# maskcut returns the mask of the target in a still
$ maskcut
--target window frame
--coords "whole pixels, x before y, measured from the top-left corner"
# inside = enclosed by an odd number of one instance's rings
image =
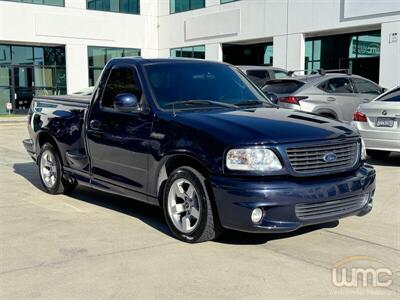
[[[170,57],[177,58],[184,58],[201,59],[206,59],[206,45],[204,44],[202,44],[200,45],[187,46],[172,48],[170,48]],[[174,51],[180,51],[182,54],[182,50],[187,48],[191,48],[191,55],[190,57],[178,56],[173,56],[172,53]],[[203,47],[204,49],[204,58],[198,58],[194,56],[194,51],[196,47]]]
[[[89,8],[89,0],[86,0],[86,10],[95,11],[105,12],[110,13],[124,14],[131,15],[141,15],[141,0],[137,0],[137,13],[133,13],[118,11],[105,10],[101,9],[102,10],[98,9]],[[120,8],[120,1],[122,0],[119,0],[118,5],[119,3],[119,10]],[[5,0],[7,1],[9,0]],[[64,1],[66,0],[62,0]]]
[[[100,71],[100,76],[102,71],[103,71],[108,62],[107,59],[107,51],[108,49],[112,50],[119,49],[123,50],[123,54],[126,50],[134,50],[138,52],[138,56],[141,56],[141,48],[132,48],[116,47],[98,46],[88,45],[87,48],[88,69],[88,85],[91,86],[97,85],[96,84],[97,80],[92,83],[94,84],[91,85],[90,79],[90,74],[91,70],[96,70]],[[91,48],[98,49],[105,49],[104,53],[103,53],[105,61],[104,66],[100,68],[100,67],[90,65],[90,50]],[[121,57],[126,57],[125,54]]]
[[[227,2],[223,2],[223,0],[220,0],[220,5],[229,4],[229,3],[236,2],[241,1],[239,0],[228,0]]]
[[[107,79],[105,80],[101,95],[99,98],[98,102],[98,106],[99,110],[106,112],[110,112],[120,114],[129,114],[134,115],[142,112],[143,111],[144,103],[144,97],[143,86],[139,78],[137,68],[134,66],[122,63],[117,63],[110,68],[107,75]],[[129,112],[121,112],[116,110],[112,107],[105,106],[101,103],[103,103],[104,95],[106,91],[110,78],[113,72],[114,71],[118,69],[126,69],[132,72],[134,80],[136,81],[137,86],[138,86],[141,93],[140,100],[138,97],[138,106],[142,108],[141,110]]]
[[[182,13],[195,10],[202,9],[206,8],[206,0],[202,0],[203,2],[203,7],[195,8],[191,8],[191,5],[193,0],[189,0],[189,9],[187,10],[185,10],[177,12],[172,12],[172,0],[169,0],[169,11],[170,15],[173,14]]]
[[[26,4],[39,5],[49,6],[56,7],[64,7],[65,9],[65,0],[62,0],[62,5],[58,5],[43,3],[47,0],[40,0],[44,2],[42,3],[34,3],[33,0],[32,1],[32,2],[17,1],[13,0],[0,0],[1,1],[11,2],[16,3]]]

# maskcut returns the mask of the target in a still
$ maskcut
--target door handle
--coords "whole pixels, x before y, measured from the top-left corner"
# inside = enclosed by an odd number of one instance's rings
[[[332,97],[328,97],[327,100],[327,101],[332,102],[336,101],[336,98]]]
[[[90,128],[94,130],[98,130],[100,129],[102,124],[101,123],[100,121],[96,120],[91,120],[89,124]]]

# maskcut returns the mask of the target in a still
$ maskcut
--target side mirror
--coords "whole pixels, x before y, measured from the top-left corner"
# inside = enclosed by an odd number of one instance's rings
[[[382,88],[381,90],[381,94],[386,92],[387,90],[387,88]]]
[[[126,93],[121,93],[116,96],[113,100],[113,106],[116,111],[121,112],[130,112],[139,111],[138,99],[137,98],[134,94]]]

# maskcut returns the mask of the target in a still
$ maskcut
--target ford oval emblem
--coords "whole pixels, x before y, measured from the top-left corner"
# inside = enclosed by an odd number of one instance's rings
[[[323,156],[323,160],[326,162],[333,162],[337,160],[337,155],[334,153],[327,153]]]

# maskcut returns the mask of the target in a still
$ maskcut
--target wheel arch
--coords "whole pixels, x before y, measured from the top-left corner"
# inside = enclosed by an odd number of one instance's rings
[[[157,174],[156,183],[157,181],[157,196],[159,201],[160,207],[161,205],[165,186],[169,176],[175,170],[180,167],[187,166],[191,167],[199,172],[206,178],[207,178],[210,173],[209,168],[202,162],[200,160],[189,154],[178,153],[169,156],[165,159],[160,168]]]
[[[55,138],[47,131],[44,130],[39,133],[38,133],[36,141],[36,149],[37,157],[39,157],[40,151],[40,150],[45,143],[49,143],[53,146],[57,153],[60,159],[62,164],[64,164],[62,155],[61,154]]]

